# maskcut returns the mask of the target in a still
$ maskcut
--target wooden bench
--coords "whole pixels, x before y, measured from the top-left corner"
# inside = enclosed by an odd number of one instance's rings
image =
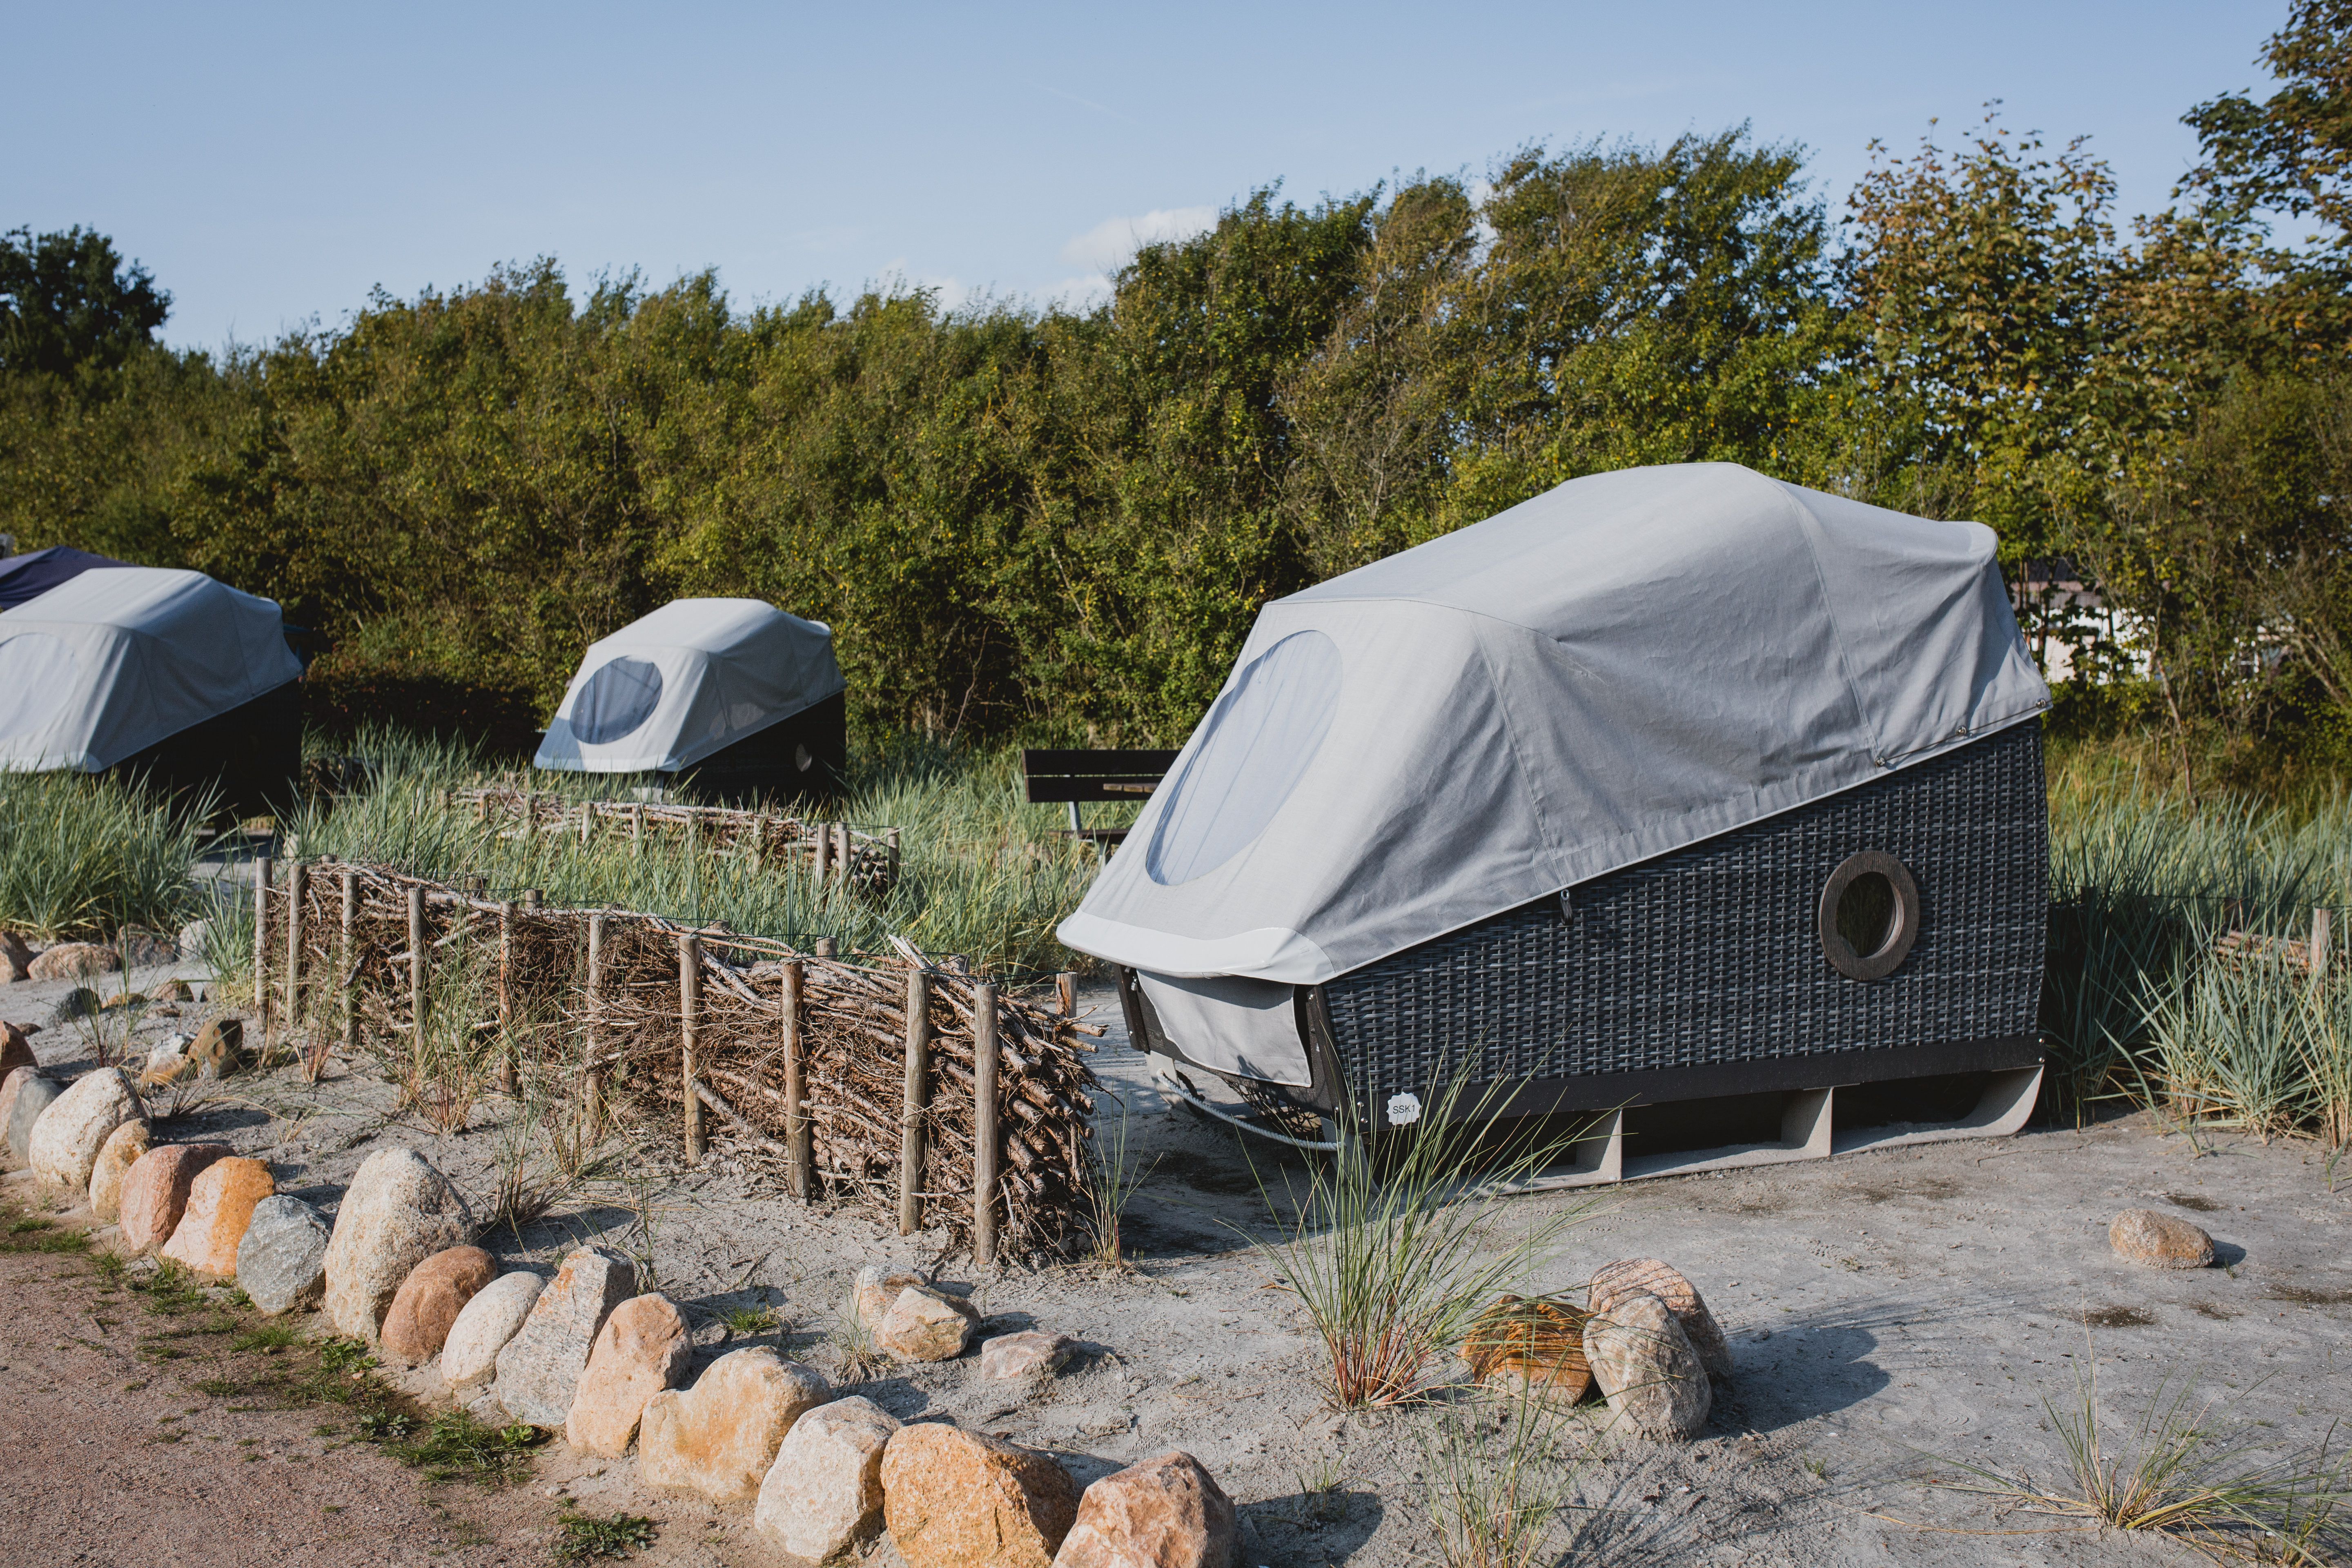
[[[1174,750],[1061,750],[1024,749],[1023,755],[1025,798],[1031,804],[1066,803],[1070,813],[1067,835],[1106,846],[1116,846],[1127,837],[1128,827],[1087,827],[1081,813],[1082,802],[1139,801],[1151,794],[1179,755]]]

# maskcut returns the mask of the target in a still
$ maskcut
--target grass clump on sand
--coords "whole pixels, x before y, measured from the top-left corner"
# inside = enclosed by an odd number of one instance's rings
[[[204,843],[203,810],[172,811],[142,789],[108,774],[0,773],[0,925],[42,943],[73,940],[106,940],[128,927],[173,933],[194,903],[187,869]]]
[[[2267,1426],[2232,1419],[2225,1406],[2198,1399],[2194,1377],[2162,1380],[2140,1419],[2118,1435],[2100,1409],[2095,1347],[2066,1409],[2045,1397],[2044,1410],[2063,1448],[2064,1476],[2052,1485],[1965,1460],[1942,1461],[1965,1479],[1935,1483],[2052,1519],[2053,1531],[2128,1531],[2170,1536],[2215,1559],[2306,1564],[2342,1563],[2352,1551],[2352,1469],[2332,1424],[2317,1445],[2285,1447]]]
[[[609,1519],[596,1519],[576,1514],[562,1519],[551,1551],[558,1562],[581,1563],[596,1558],[622,1558],[655,1543],[656,1522],[646,1517],[617,1512]]]
[[[1342,1136],[1338,1151],[1307,1167],[1303,1188],[1284,1170],[1282,1205],[1262,1176],[1258,1184],[1279,1228],[1275,1238],[1247,1237],[1304,1308],[1325,1348],[1332,1396],[1343,1407],[1394,1405],[1423,1394],[1433,1369],[1454,1352],[1479,1312],[1543,1263],[1568,1230],[1591,1215],[1601,1200],[1577,1199],[1548,1211],[1507,1210],[1512,1186],[1559,1162],[1573,1137],[1545,1136],[1526,1122],[1491,1122],[1487,1107],[1515,1086],[1491,1085],[1466,1111],[1460,1104],[1462,1079],[1456,1076],[1436,1097],[1413,1131],[1373,1148],[1360,1135]]]
[[[491,890],[510,897],[535,887],[554,905],[625,909],[790,941],[835,936],[850,951],[882,951],[894,932],[931,952],[961,953],[984,971],[1024,977],[1070,967],[1080,962],[1055,941],[1054,926],[1078,903],[1098,864],[1092,850],[1060,835],[1053,810],[1022,802],[1016,752],[971,752],[907,738],[858,761],[845,802],[810,810],[818,818],[901,828],[901,878],[887,895],[849,894],[817,881],[807,867],[763,865],[746,853],[698,850],[665,837],[635,847],[618,833],[582,847],[575,834],[508,837],[467,809],[445,805],[442,795],[496,771],[468,748],[375,731],[357,742],[373,782],[367,791],[307,809],[293,825],[304,853],[384,865],[440,881],[480,875]],[[628,798],[638,776],[532,773],[529,788],[565,800]]]
[[[1590,1437],[1571,1411],[1524,1384],[1513,1394],[1463,1390],[1460,1397],[1440,1404],[1417,1435],[1429,1519],[1436,1533],[1439,1560],[1448,1568],[1528,1568],[1560,1559],[1554,1546],[1555,1525],[1592,1452]]]

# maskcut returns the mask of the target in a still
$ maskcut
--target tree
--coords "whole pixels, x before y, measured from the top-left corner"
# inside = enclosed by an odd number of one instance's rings
[[[123,262],[109,237],[79,227],[36,237],[26,226],[0,235],[0,374],[41,374],[69,381],[119,369],[132,353],[152,342],[152,333],[167,319],[171,300],[142,265]]]

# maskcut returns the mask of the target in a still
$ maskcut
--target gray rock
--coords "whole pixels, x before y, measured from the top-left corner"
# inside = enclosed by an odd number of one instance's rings
[[[113,946],[121,961],[131,968],[147,968],[177,963],[180,955],[176,937],[139,930],[126,930],[119,935]]]
[[[496,1355],[497,1390],[501,1405],[516,1421],[554,1430],[564,1428],[598,1331],[615,1307],[637,1294],[635,1264],[614,1253],[591,1247],[572,1251],[539,1296],[521,1327]]]
[[[324,1294],[326,1259],[331,1233],[326,1222],[309,1204],[289,1195],[278,1194],[262,1199],[256,1206],[236,1254],[236,1281],[261,1312],[274,1316],[319,1300]]]
[[[440,1354],[440,1372],[445,1383],[461,1388],[488,1383],[495,1376],[497,1353],[517,1334],[544,1288],[545,1281],[534,1273],[519,1270],[500,1275],[467,1301],[452,1325]]]
[[[754,1528],[786,1552],[814,1562],[833,1558],[881,1531],[884,1494],[880,1472],[886,1447],[901,1425],[868,1399],[854,1395],[818,1406],[797,1417],[764,1478],[755,1506]]]
[[[22,1169],[28,1163],[31,1135],[41,1115],[65,1092],[64,1085],[44,1074],[28,1076],[21,1084],[11,1110],[6,1131],[7,1170]]]
[[[911,1285],[904,1287],[875,1332],[876,1344],[897,1360],[914,1363],[944,1361],[963,1353],[981,1316],[969,1300],[927,1286]]]
[[[394,1295],[411,1270],[428,1256],[470,1241],[474,1222],[463,1197],[431,1163],[413,1150],[393,1147],[371,1154],[354,1175],[340,1204],[325,1261],[325,1309],[338,1331],[375,1342]]]
[[[33,952],[17,933],[8,931],[0,931],[0,983],[16,983],[28,980]]]
[[[112,948],[103,944],[82,942],[63,942],[47,948],[35,957],[27,972],[33,981],[48,981],[109,973],[121,967],[121,960]]]
[[[1046,1373],[1061,1366],[1075,1351],[1075,1342],[1066,1336],[1034,1330],[992,1337],[982,1342],[979,1363],[980,1376],[993,1380],[1012,1380]]]
[[[101,1068],[79,1078],[47,1108],[32,1130],[26,1154],[36,1177],[78,1193],[87,1193],[100,1149],[116,1127],[143,1116],[143,1109],[128,1078],[120,1068]]]
[[[212,924],[208,920],[198,920],[183,927],[178,934],[177,944],[178,957],[184,962],[201,962],[205,956],[205,948]]]
[[[1584,1350],[1595,1379],[1616,1417],[1642,1436],[1658,1441],[1688,1440],[1703,1430],[1711,1409],[1712,1391],[1706,1369],[1675,1315],[1661,1299],[1645,1291],[1631,1291],[1613,1302],[1611,1315],[1589,1318],[1583,1332]]]

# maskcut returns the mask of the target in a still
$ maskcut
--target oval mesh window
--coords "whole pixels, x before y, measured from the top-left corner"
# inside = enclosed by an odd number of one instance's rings
[[[1208,717],[1204,740],[1171,788],[1147,852],[1146,872],[1164,887],[1185,883],[1223,865],[1258,837],[1307,769],[1328,728],[1342,685],[1342,665],[1337,646],[1321,632],[1307,631],[1286,637],[1244,668]]]
[[[577,692],[570,722],[574,736],[583,744],[599,745],[620,740],[643,725],[657,708],[664,686],[659,669],[650,662],[624,657],[614,659],[594,672]]]

